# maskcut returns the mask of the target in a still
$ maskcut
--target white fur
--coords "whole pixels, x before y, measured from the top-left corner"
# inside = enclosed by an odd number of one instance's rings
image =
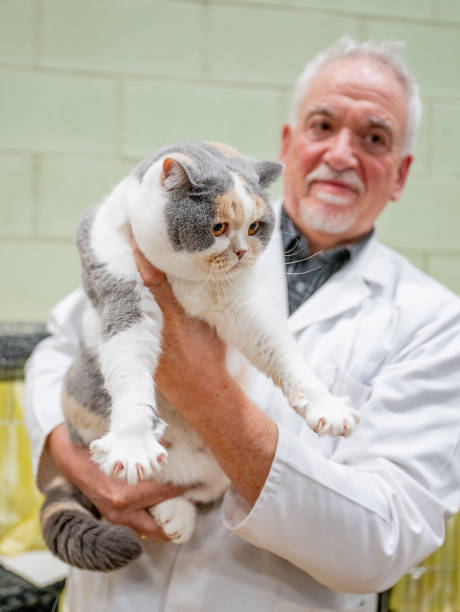
[[[158,524],[169,538],[178,544],[188,541],[193,532],[195,524],[195,516],[196,512],[194,504],[181,496],[164,501],[149,509],[150,512]]]
[[[98,352],[100,364],[106,388],[112,399],[110,430],[104,437],[92,442],[90,448],[93,458],[107,475],[114,475],[119,478],[126,478],[130,484],[134,484],[140,479],[153,477],[160,469],[160,462],[166,462],[167,451],[159,442],[165,428],[160,428],[155,433],[156,439],[153,438],[152,423],[152,413],[157,414],[153,378],[160,352],[162,321],[161,311],[149,292],[143,287],[141,302],[144,314],[140,322],[100,343]]]
[[[252,198],[238,177],[234,175],[234,189],[244,207],[244,220],[240,227],[231,227],[227,235],[217,238],[214,245],[205,251],[194,253],[173,250],[169,242],[163,208],[168,197],[160,183],[162,164],[161,160],[148,169],[140,186],[132,177],[123,181],[101,207],[92,229],[91,240],[99,261],[106,263],[112,273],[124,279],[140,281],[129,242],[130,226],[141,249],[149,260],[167,273],[174,293],[188,314],[201,318],[215,328],[219,335],[280,386],[294,409],[305,418],[309,426],[319,433],[346,435],[352,432],[358,419],[347,399],[332,397],[324,386],[308,369],[284,323],[270,309],[263,278],[251,262],[252,237],[248,237],[247,228],[255,219]],[[177,542],[187,541],[193,531],[194,509],[189,500],[208,502],[220,496],[228,485],[228,480],[201,439],[162,397],[156,398],[153,379],[161,348],[162,315],[150,293],[142,288],[142,318],[139,323],[102,342],[94,309],[86,318],[86,337],[96,331],[100,363],[106,386],[113,400],[110,430],[105,436],[91,444],[92,455],[105,472],[133,483],[140,479],[153,477],[185,486],[192,486],[184,497],[161,503],[150,511],[169,536]],[[212,280],[205,260],[226,250],[226,271]],[[160,443],[161,427],[154,440],[151,429],[152,408],[168,424],[163,440],[169,447],[169,456],[166,464],[167,451]],[[233,354],[231,370],[241,374],[241,367]],[[247,251],[240,263],[236,253],[237,249]]]
[[[108,271],[118,278],[129,280],[136,278],[137,271],[130,246],[130,231],[128,211],[128,203],[139,188],[135,178],[128,176],[116,187],[98,210],[91,231],[91,244],[95,255],[100,262],[106,264]]]

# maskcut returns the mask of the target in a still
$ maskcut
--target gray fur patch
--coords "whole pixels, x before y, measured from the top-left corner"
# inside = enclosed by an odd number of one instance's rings
[[[155,415],[153,406],[151,406],[152,412],[152,421],[151,428],[152,426],[152,431],[154,434],[158,434],[160,432],[164,432],[166,425],[164,421],[156,416]]]
[[[72,500],[76,502],[95,516],[99,518],[100,514],[96,507],[92,503],[89,499],[69,482],[64,485],[52,486],[46,489],[45,494],[46,498],[42,506],[42,511],[50,506],[59,502]]]
[[[85,347],[81,345],[79,355],[67,372],[64,383],[67,394],[73,397],[90,411],[103,416],[109,418],[111,407],[111,399],[104,385],[104,381],[97,358]]]
[[[274,229],[275,223],[275,216],[273,211],[271,207],[267,207],[263,215],[260,220],[260,227],[257,233],[257,237],[263,244],[264,248],[266,247],[272,235]]]
[[[90,238],[90,233],[97,209],[97,207],[92,207],[85,212],[77,228],[76,242],[79,249],[82,266],[82,285],[89,299],[100,315],[103,322],[102,335],[106,339],[136,324],[140,319],[142,315],[140,308],[140,297],[137,287],[136,281],[128,281],[119,279],[109,273],[105,264],[98,262],[91,247]]]
[[[79,432],[70,422],[66,421],[66,424],[69,437],[73,444],[81,447],[86,446],[84,441],[81,437]]]
[[[156,151],[142,161],[132,173],[141,181],[150,166],[165,155],[179,153],[191,159],[193,164],[182,163],[189,179],[189,184],[171,192],[165,211],[169,238],[174,249],[192,252],[208,249],[216,240],[211,231],[216,212],[215,199],[233,187],[232,172],[241,178],[249,193],[256,195],[263,199],[269,207],[265,189],[281,173],[282,165],[275,162],[260,162],[244,156],[224,156],[218,148],[208,143],[191,141],[174,143]],[[273,216],[267,211],[262,227],[259,231],[261,242],[266,245],[273,229]]]

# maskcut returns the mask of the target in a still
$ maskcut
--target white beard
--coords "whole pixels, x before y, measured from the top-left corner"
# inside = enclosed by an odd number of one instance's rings
[[[302,218],[308,226],[316,230],[331,234],[339,234],[351,228],[359,216],[359,207],[347,205],[345,199],[325,192],[316,195],[316,201],[312,201],[308,202],[304,200],[301,203],[301,212]]]

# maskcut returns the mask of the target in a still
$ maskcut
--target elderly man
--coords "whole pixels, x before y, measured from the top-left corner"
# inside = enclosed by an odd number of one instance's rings
[[[361,44],[343,39],[315,59],[300,77],[295,91],[292,121],[282,129],[281,159],[285,164],[283,209],[280,214],[280,230],[266,253],[267,279],[273,297],[290,317],[290,327],[310,365],[335,394],[349,396],[360,413],[361,423],[350,439],[316,437],[288,407],[281,393],[262,375],[255,380],[247,397],[226,372],[224,346],[204,324],[186,317],[174,300],[168,282],[136,251],[139,271],[165,313],[164,352],[156,380],[158,387],[200,433],[233,483],[222,503],[200,514],[192,541],[179,547],[166,541],[145,508],[178,491],[146,481],[133,488],[107,479],[90,461],[86,450],[74,448],[67,438],[59,407],[59,383],[76,350],[76,325],[81,314],[81,294],[74,294],[55,308],[49,326],[53,335],[38,348],[28,366],[28,421],[36,467],[52,460],[88,495],[108,520],[129,525],[145,537],[145,554],[122,570],[108,575],[72,570],[66,591],[70,610],[125,610],[129,605],[140,611],[289,611],[376,610],[376,593],[391,586],[399,577],[442,543],[445,519],[457,512],[460,505],[459,419],[460,377],[460,300],[377,242],[373,228],[376,219],[389,200],[399,199],[412,161],[411,150],[420,115],[419,92],[391,45]]]

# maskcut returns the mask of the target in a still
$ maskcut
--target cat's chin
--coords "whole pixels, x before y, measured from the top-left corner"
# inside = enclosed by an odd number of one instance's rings
[[[237,262],[227,268],[221,269],[211,274],[211,279],[215,281],[221,281],[230,280],[236,276],[241,274],[251,266],[242,262]]]

